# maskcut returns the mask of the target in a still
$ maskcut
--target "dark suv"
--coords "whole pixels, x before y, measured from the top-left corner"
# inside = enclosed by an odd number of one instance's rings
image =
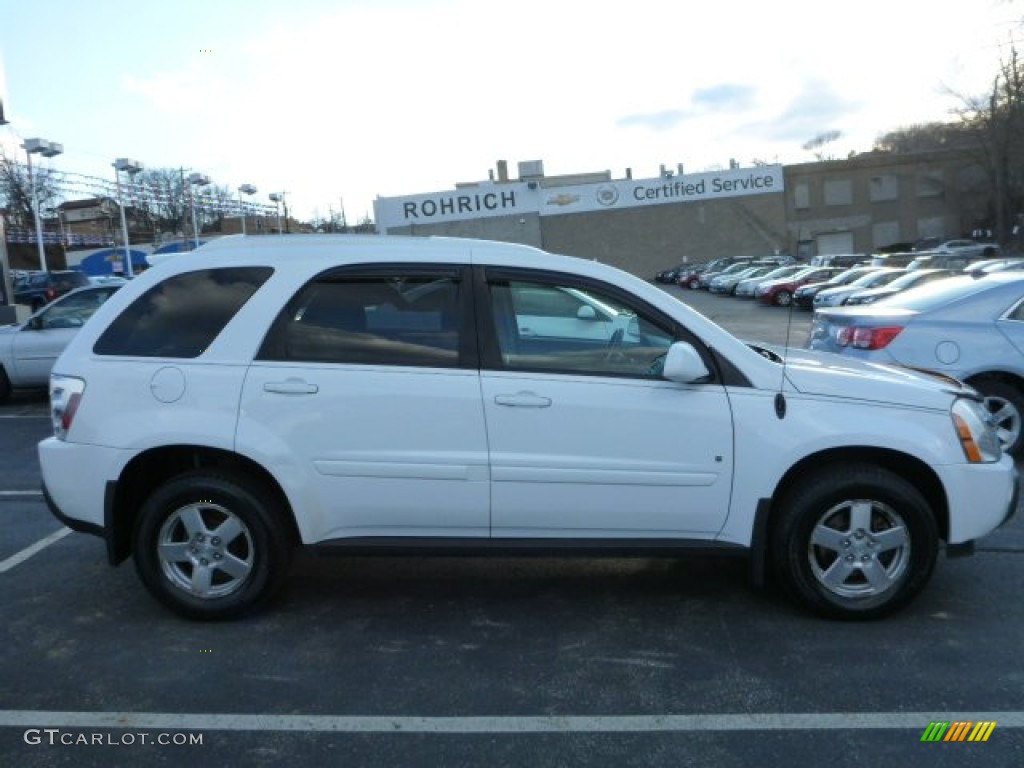
[[[72,270],[41,272],[32,274],[14,286],[14,303],[28,305],[35,311],[57,298],[77,288],[89,285],[88,277],[84,273]]]

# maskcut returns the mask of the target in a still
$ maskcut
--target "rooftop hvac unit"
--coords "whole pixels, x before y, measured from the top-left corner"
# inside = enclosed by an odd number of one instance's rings
[[[533,161],[522,161],[518,163],[519,178],[522,180],[544,178],[543,160],[535,160]]]

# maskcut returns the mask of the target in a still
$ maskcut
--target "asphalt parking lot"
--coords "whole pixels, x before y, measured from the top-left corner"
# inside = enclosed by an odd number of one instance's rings
[[[974,558],[941,559],[931,585],[908,609],[884,621],[854,624],[822,621],[796,610],[772,589],[756,592],[747,583],[744,563],[727,559],[650,560],[297,558],[285,588],[265,613],[234,623],[202,624],[179,620],[151,600],[128,563],[112,570],[100,539],[65,532],[40,499],[35,443],[49,432],[44,396],[25,394],[0,407],[0,654],[0,765],[222,765],[480,766],[1019,765],[1024,763],[1024,675],[1018,655],[1024,631],[1024,525],[1020,516],[982,542]],[[810,315],[667,287],[743,338],[803,345]],[[932,721],[996,721],[985,743],[921,742]]]

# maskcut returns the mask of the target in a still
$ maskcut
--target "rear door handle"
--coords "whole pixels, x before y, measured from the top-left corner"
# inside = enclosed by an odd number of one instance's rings
[[[494,401],[497,405],[512,407],[539,408],[545,408],[550,406],[553,401],[549,398],[540,396],[532,392],[524,392],[513,394],[504,394],[495,396]]]
[[[263,388],[265,392],[293,395],[308,394],[314,394],[318,392],[318,386],[314,384],[309,383],[297,378],[290,378],[283,381],[273,381],[264,383]]]

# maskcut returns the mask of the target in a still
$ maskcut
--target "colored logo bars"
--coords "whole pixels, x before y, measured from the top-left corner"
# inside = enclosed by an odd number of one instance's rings
[[[956,742],[968,741],[973,742],[983,742],[988,740],[996,725],[997,721],[932,721],[925,730],[921,737],[921,742],[935,742],[939,741]]]

